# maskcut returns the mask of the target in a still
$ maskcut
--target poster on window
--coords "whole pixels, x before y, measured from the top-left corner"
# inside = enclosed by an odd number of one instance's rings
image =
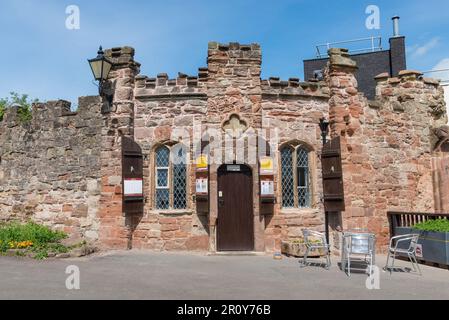
[[[127,197],[142,197],[143,195],[143,180],[141,179],[125,179],[124,182],[124,196]]]
[[[263,180],[265,181],[261,181],[261,196],[264,197],[271,196],[269,197],[274,196],[274,181],[268,180]]]
[[[197,179],[196,180],[196,193],[199,194],[208,194],[208,179],[204,178],[199,178]]]

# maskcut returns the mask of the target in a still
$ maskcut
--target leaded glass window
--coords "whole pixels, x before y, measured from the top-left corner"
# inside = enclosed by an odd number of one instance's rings
[[[169,209],[169,194],[170,196],[169,187],[169,175],[170,167],[169,169],[170,159],[170,151],[166,146],[162,146],[157,149],[155,154],[156,172],[156,209]]]
[[[187,194],[186,190],[187,186],[186,182],[187,178],[186,165],[187,161],[185,148],[180,143],[170,149],[166,146],[162,146],[155,150],[155,204],[156,208],[161,210],[176,209],[185,209],[187,206]]]
[[[287,208],[309,208],[311,205],[309,167],[309,151],[300,146],[296,148],[289,146],[281,149],[281,176],[282,198],[282,207]]]
[[[173,173],[173,205],[174,209],[182,209],[186,208],[186,150],[180,145],[181,147],[173,149],[174,158]]]
[[[294,175],[293,168],[293,153],[291,148],[285,148],[281,150],[281,172],[282,178],[281,176],[282,186],[282,206],[285,208],[291,208],[295,206],[294,195],[294,178],[293,173]]]
[[[306,208],[310,207],[309,181],[309,156],[308,151],[302,148],[298,148],[296,151],[296,158],[297,180],[298,204],[299,208]]]

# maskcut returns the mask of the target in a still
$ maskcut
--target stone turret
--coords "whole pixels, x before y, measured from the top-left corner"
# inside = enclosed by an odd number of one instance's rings
[[[113,61],[113,66],[109,76],[109,85],[111,86],[113,94],[113,100],[111,108],[105,115],[105,126],[102,131],[101,174],[101,181],[102,185],[100,215],[101,224],[100,231],[101,245],[111,248],[117,248],[124,249],[130,246],[130,226],[131,222],[126,220],[122,211],[122,183],[121,174],[122,170],[121,151],[121,138],[124,136],[134,138],[134,90],[136,77],[140,70],[140,64],[134,60],[135,51],[132,47],[124,47],[114,48],[105,50],[105,56]]]
[[[258,44],[245,45],[237,43],[221,44],[214,42],[210,42],[208,46],[208,80],[207,84],[208,96],[208,115],[212,118],[214,122],[220,123],[232,113],[240,113],[244,116],[260,112],[261,106],[261,83],[260,79],[261,71],[261,50]],[[248,124],[254,128],[260,126],[261,120],[254,119],[255,123]]]

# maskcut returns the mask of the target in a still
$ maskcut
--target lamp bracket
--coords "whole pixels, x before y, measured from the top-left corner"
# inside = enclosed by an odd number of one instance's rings
[[[103,102],[103,112],[111,112],[112,110],[113,101],[114,93],[113,87],[110,81],[106,80],[102,80],[104,81],[100,81],[98,86],[99,88],[99,94],[102,98]]]

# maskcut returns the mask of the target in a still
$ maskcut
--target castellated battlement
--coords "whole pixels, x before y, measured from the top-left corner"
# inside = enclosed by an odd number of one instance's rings
[[[200,96],[198,97],[206,96],[206,92],[205,83],[208,78],[208,68],[199,68],[198,76],[192,76],[182,73],[178,73],[178,77],[175,79],[170,79],[166,73],[159,73],[154,79],[147,76],[140,75],[135,78],[135,97],[138,99],[144,99],[150,97],[154,98],[158,97],[162,98],[167,97],[184,97]]]
[[[134,60],[135,53],[135,49],[131,47],[127,46],[121,47],[115,47],[104,51],[104,55],[114,63],[114,67],[118,68],[128,67],[132,67],[139,68],[141,64]]]
[[[219,85],[225,79],[233,79],[238,80],[251,79],[250,87],[260,85],[263,95],[267,97],[276,97],[282,99],[287,99],[296,97],[324,99],[329,99],[329,90],[325,81],[313,81],[303,82],[298,78],[294,78],[284,81],[277,77],[271,77],[266,80],[260,80],[261,68],[261,49],[259,44],[241,44],[234,42],[226,44],[211,41],[208,46],[208,67],[198,68],[198,75],[192,76],[182,73],[178,73],[178,78],[170,79],[166,73],[160,73],[155,77],[150,77],[143,75],[138,75],[135,79],[135,97],[140,100],[144,99],[196,97],[205,97],[210,86]],[[129,48],[122,49],[117,48],[107,51],[119,56],[121,52],[126,52],[128,57],[133,56],[134,51]]]
[[[382,73],[374,78],[377,82],[376,91],[376,96],[374,100],[366,102],[370,108],[397,113],[405,112],[406,113],[417,114],[417,111],[422,114],[429,113],[436,122],[435,126],[446,124],[447,117],[444,96],[444,91],[438,80],[423,77],[422,72],[411,70],[404,70],[399,72],[398,77],[392,77],[387,73]],[[331,104],[340,104],[343,102],[350,104],[354,104],[357,100],[365,104],[365,99],[364,94],[358,91],[358,85],[354,75],[357,69],[357,65],[351,58],[347,50],[334,48],[329,50],[330,60],[325,72],[332,96],[340,98],[331,100]]]
[[[442,86],[440,86],[440,81],[432,78],[425,78],[421,72],[412,70],[404,70],[399,72],[398,77],[390,77],[388,73],[384,73],[379,75],[375,78],[377,82],[376,95],[375,101],[369,103],[372,108],[388,108],[392,111],[399,112],[413,112],[417,106],[428,110],[435,120],[442,119],[442,123],[446,121],[446,107],[444,97],[444,91]]]
[[[36,131],[40,130],[41,127],[48,126],[60,127],[66,125],[68,126],[73,125],[76,127],[84,126],[89,124],[89,119],[96,118],[101,116],[101,98],[97,96],[88,96],[79,98],[78,108],[76,112],[71,111],[71,103],[65,100],[61,100],[33,103],[31,112],[32,118],[28,121],[24,122],[20,121],[17,106],[12,106],[7,108],[3,119],[0,123],[0,127],[8,127],[10,128],[20,126]]]
[[[251,64],[260,65],[262,57],[260,45],[256,43],[250,44],[242,44],[233,42],[226,44],[215,42],[209,42],[208,47],[208,63],[229,64]]]
[[[267,80],[261,80],[262,94],[265,96],[277,96],[280,98],[288,98],[313,97],[319,99],[329,99],[329,90],[326,82],[322,81],[313,81],[303,82],[298,78],[291,78],[287,81],[281,79],[277,77],[271,77]]]

